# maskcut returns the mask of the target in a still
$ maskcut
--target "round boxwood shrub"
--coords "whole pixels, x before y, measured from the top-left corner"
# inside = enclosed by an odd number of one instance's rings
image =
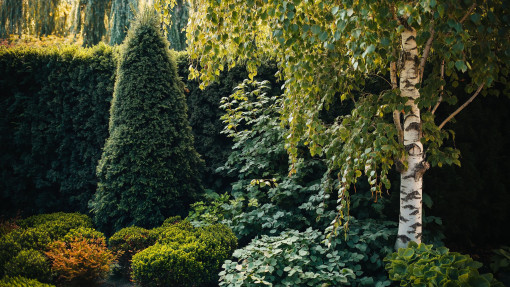
[[[0,286],[3,287],[19,287],[21,286],[26,287],[55,287],[55,285],[48,284],[42,283],[35,279],[31,279],[23,277],[12,277],[6,276],[0,280]]]
[[[193,251],[198,248],[198,242],[192,242],[180,246],[180,248],[176,248],[167,244],[156,244],[140,252],[133,256],[132,266],[133,278],[136,282],[142,286],[152,287],[163,286],[187,287],[196,286],[203,280],[201,277],[204,271],[204,267],[203,263],[197,260]]]
[[[167,40],[161,35],[158,19],[154,11],[147,10],[141,12],[136,21],[131,27],[124,44],[122,45],[110,114],[109,135],[104,147],[102,156],[97,168],[98,186],[94,199],[91,204],[95,222],[99,229],[109,234],[124,227],[133,225],[148,228],[158,226],[169,216],[186,214],[190,204],[194,202],[202,191],[200,180],[200,173],[203,163],[194,147],[193,138],[187,117],[187,109],[184,93],[184,87],[178,76],[174,56],[169,50]]]
[[[82,227],[88,228],[92,228],[92,222],[91,218],[86,215],[78,213],[71,213],[57,212],[59,213],[43,214],[37,215],[29,217],[20,221],[19,224],[22,227],[29,228],[31,227],[46,231],[48,233],[52,240],[59,240],[63,238],[70,230]]]
[[[106,239],[104,234],[92,228],[84,227],[80,227],[78,228],[72,229],[63,237],[63,241],[66,242],[70,242],[79,239],[92,239],[96,240],[105,241]]]
[[[32,249],[41,251],[45,251],[51,241],[49,234],[45,230],[38,228],[18,228],[0,238],[0,272],[3,272],[5,264],[17,255],[21,250],[25,250]]]
[[[226,226],[219,224],[201,228],[195,228],[186,220],[179,223],[158,228],[158,238],[157,243],[133,256],[132,265],[133,279],[142,286],[199,286],[216,282],[218,278],[217,274],[224,261],[229,258],[237,246],[237,239],[231,230]]]
[[[51,274],[50,262],[48,260],[42,253],[42,252],[31,249],[26,250],[22,250],[13,258],[5,264],[5,274],[8,276],[15,277],[19,276],[24,277],[37,279],[38,281],[45,282],[51,282],[52,277]]]

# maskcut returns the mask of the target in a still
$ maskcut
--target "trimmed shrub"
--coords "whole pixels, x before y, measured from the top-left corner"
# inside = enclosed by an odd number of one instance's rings
[[[99,239],[95,238],[90,239],[84,238],[80,239],[75,239],[69,242],[56,241],[51,244],[49,251],[45,253],[51,260],[52,269],[61,281],[66,283],[73,284],[79,282],[80,284],[93,285],[99,280],[106,278],[110,270],[110,265],[114,262],[115,258],[114,254],[107,249],[104,238]]]
[[[20,226],[25,227],[32,227],[37,229],[46,231],[48,233],[52,240],[59,240],[63,238],[70,230],[78,228],[92,228],[92,223],[91,218],[86,215],[78,213],[69,213],[57,212],[59,213],[43,214],[32,216],[20,221]]]
[[[9,261],[17,255],[21,250],[25,250],[32,249],[42,251],[46,250],[47,246],[51,241],[49,234],[45,230],[37,228],[29,228],[27,229],[19,228],[5,235],[0,238],[0,270],[3,270],[3,266]]]
[[[91,205],[95,222],[100,229],[108,234],[127,226],[155,227],[161,224],[169,215],[185,215],[189,206],[202,192],[199,172],[202,162],[193,147],[193,138],[187,118],[187,109],[183,91],[183,85],[177,74],[175,61],[168,48],[168,43],[161,34],[155,14],[151,11],[144,11],[131,27],[121,51],[110,114],[109,137],[105,144],[97,170],[99,181],[97,191]]]
[[[384,259],[387,262],[386,269],[389,273],[389,279],[399,282],[400,286],[501,286],[505,286],[495,279],[492,274],[480,274],[478,270],[482,265],[481,263],[473,260],[470,256],[461,254],[456,252],[450,252],[446,247],[433,248],[433,245],[419,244],[414,242],[410,242],[407,248],[401,248],[396,252],[389,255]]]
[[[192,242],[186,244],[180,245],[180,248],[174,248],[177,246],[172,246],[165,244],[156,244],[144,250],[133,256],[132,268],[134,280],[142,286],[152,287],[161,286],[174,286],[176,287],[195,286],[202,281],[201,275],[205,272],[203,263],[197,260],[193,253],[199,246],[199,242]]]
[[[132,261],[133,279],[142,286],[202,286],[210,283],[217,282],[217,274],[223,262],[230,257],[237,244],[237,239],[229,228],[223,225],[216,225],[205,228],[194,228],[187,220],[171,226],[158,228],[158,240],[156,244],[134,255]]]
[[[92,228],[80,227],[79,228],[73,229],[72,229],[63,237],[63,241],[68,243],[78,239],[88,239],[105,241],[106,239],[103,233],[100,232]]]
[[[10,277],[6,276],[0,280],[0,286],[3,287],[55,287],[55,285],[53,285],[42,283],[35,279],[31,279],[23,277]]]
[[[31,249],[27,250],[23,250],[21,251],[5,265],[5,274],[8,276],[15,277],[19,276],[24,277],[37,279],[38,281],[45,282],[51,282],[52,276],[51,277],[50,263],[46,257],[42,252]]]

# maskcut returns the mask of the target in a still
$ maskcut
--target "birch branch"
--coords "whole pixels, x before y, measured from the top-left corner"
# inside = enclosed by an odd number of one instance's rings
[[[434,23],[432,20],[430,28],[430,36],[427,41],[424,49],[419,68],[419,80],[420,84],[422,82],[425,65],[431,48],[435,33],[434,27]]]
[[[476,2],[474,3],[473,3],[469,10],[467,12],[459,22],[462,23],[466,20],[468,16],[472,13],[476,6]]]
[[[438,128],[441,130],[444,125],[448,122],[456,115],[461,111],[470,103],[476,98],[484,86],[485,84],[485,82],[483,82],[478,88],[474,94],[461,106],[456,110],[441,123]]]

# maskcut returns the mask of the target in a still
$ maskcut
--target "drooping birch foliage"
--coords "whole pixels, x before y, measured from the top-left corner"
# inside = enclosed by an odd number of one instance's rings
[[[442,144],[455,134],[448,129],[448,122],[471,101],[480,94],[486,95],[498,87],[506,87],[510,54],[509,1],[437,0],[407,1],[300,0],[286,1],[260,0],[192,0],[187,34],[190,54],[195,63],[190,69],[192,77],[199,78],[203,87],[215,80],[221,71],[245,60],[252,77],[263,56],[271,55],[277,61],[285,98],[282,124],[290,126],[285,145],[292,159],[296,160],[298,144],[305,144],[313,155],[326,155],[328,160],[330,171],[339,170],[339,215],[333,226],[342,226],[349,199],[349,189],[363,174],[367,177],[375,197],[380,196],[383,190],[390,187],[388,172],[394,165],[401,173],[401,216],[397,247],[405,246],[408,241],[421,242],[422,175],[428,168],[445,164],[459,164],[459,151]],[[328,107],[335,97],[355,101],[355,107],[350,115],[337,119],[334,124],[326,125],[320,118],[319,113]],[[366,90],[365,82],[368,77],[382,77],[388,80],[387,89],[374,95]],[[436,111],[445,107],[443,103],[455,105],[450,117],[436,118]],[[460,82],[469,96],[467,100],[453,92]]]

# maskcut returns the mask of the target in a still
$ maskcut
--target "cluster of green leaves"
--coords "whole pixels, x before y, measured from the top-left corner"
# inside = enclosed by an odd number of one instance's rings
[[[230,95],[236,86],[249,76],[244,65],[239,65],[227,72],[220,73],[219,81],[207,87],[203,90],[199,88],[199,84],[197,80],[188,80],[190,63],[189,54],[184,52],[177,53],[178,74],[182,77],[188,91],[187,98],[187,103],[189,111],[189,119],[193,134],[195,138],[195,148],[202,156],[205,162],[205,170],[203,176],[203,183],[205,188],[219,192],[230,189],[230,183],[236,179],[235,175],[230,175],[223,171],[217,169],[223,166],[227,160],[230,154],[232,145],[232,139],[221,133],[224,127],[221,118],[225,111],[220,108],[220,101],[226,95]],[[275,64],[267,60],[258,68],[259,79],[268,80],[275,83],[274,74],[276,70]]]
[[[494,255],[492,256],[491,261],[490,267],[493,272],[495,273],[502,272],[510,270],[510,247],[508,246],[501,246],[500,248],[493,250]]]
[[[0,50],[0,86],[2,91],[0,99],[0,138],[4,152],[0,156],[1,165],[0,170],[0,207],[3,215],[10,217],[21,211],[24,216],[39,213],[57,211],[78,211],[83,213],[88,211],[87,204],[95,191],[97,182],[95,171],[101,149],[108,134],[107,126],[111,96],[113,91],[116,57],[115,49],[102,45],[89,49],[70,47],[27,48],[19,47]]]
[[[231,227],[242,243],[246,243],[258,234],[276,234],[288,228],[303,229],[311,225],[326,225],[332,218],[331,210],[327,206],[328,198],[319,181],[325,169],[320,159],[308,159],[298,162],[293,166],[301,172],[288,177],[289,166],[288,158],[284,148],[283,136],[285,129],[279,125],[279,112],[282,102],[268,81],[256,82],[245,81],[239,85],[231,96],[222,98],[222,106],[226,113],[223,117],[225,124],[224,133],[233,138],[234,143],[232,152],[224,166],[219,169],[238,178],[233,184],[231,194],[216,195],[212,201],[195,203],[188,219],[196,225],[205,225],[213,223],[223,223]]]
[[[271,237],[264,235],[260,238],[253,241],[245,247],[234,252],[235,261],[227,260],[224,265],[224,271],[220,272],[220,286],[259,286],[263,284],[271,286],[300,286],[304,285],[315,286],[328,286],[349,285],[349,279],[355,279],[354,271],[344,267],[339,254],[330,253],[320,242],[324,239],[321,233],[312,229],[301,232],[293,230],[286,231],[277,236]]]
[[[385,268],[388,270],[390,279],[395,281],[399,281],[401,286],[505,286],[493,278],[492,274],[480,274],[478,270],[483,265],[470,257],[456,252],[450,252],[446,247],[433,248],[432,245],[418,244],[414,242],[410,242],[407,248],[401,248],[384,259],[387,263]]]
[[[390,282],[383,268],[383,258],[392,251],[396,224],[392,222],[386,222],[378,223],[372,220],[361,220],[351,219],[351,224],[348,235],[344,240],[343,236],[332,238],[328,241],[323,233],[310,228],[305,231],[290,230],[282,232],[277,236],[269,236],[265,235],[255,239],[245,247],[234,252],[235,261],[227,260],[224,265],[225,270],[220,273],[220,286],[257,286],[263,284],[273,286],[337,286],[341,285],[360,286],[389,286]],[[324,243],[329,241],[328,248]]]
[[[154,11],[147,9],[140,14],[128,33],[128,37],[121,50],[110,115],[109,136],[105,144],[102,156],[97,167],[98,188],[91,206],[97,227],[109,234],[126,226],[135,225],[143,227],[152,227],[160,225],[167,216],[174,215],[185,215],[189,206],[201,194],[200,171],[202,162],[193,145],[193,138],[187,118],[187,110],[182,83],[178,78],[174,56],[168,49],[168,42],[161,34]]]
[[[151,231],[157,236],[155,244],[139,252],[133,256],[131,266],[133,279],[138,283],[144,286],[202,286],[216,282],[218,278],[217,274],[224,260],[228,259],[237,246],[237,239],[229,228],[219,224],[201,228],[196,228],[186,221],[173,224],[165,224]]]

